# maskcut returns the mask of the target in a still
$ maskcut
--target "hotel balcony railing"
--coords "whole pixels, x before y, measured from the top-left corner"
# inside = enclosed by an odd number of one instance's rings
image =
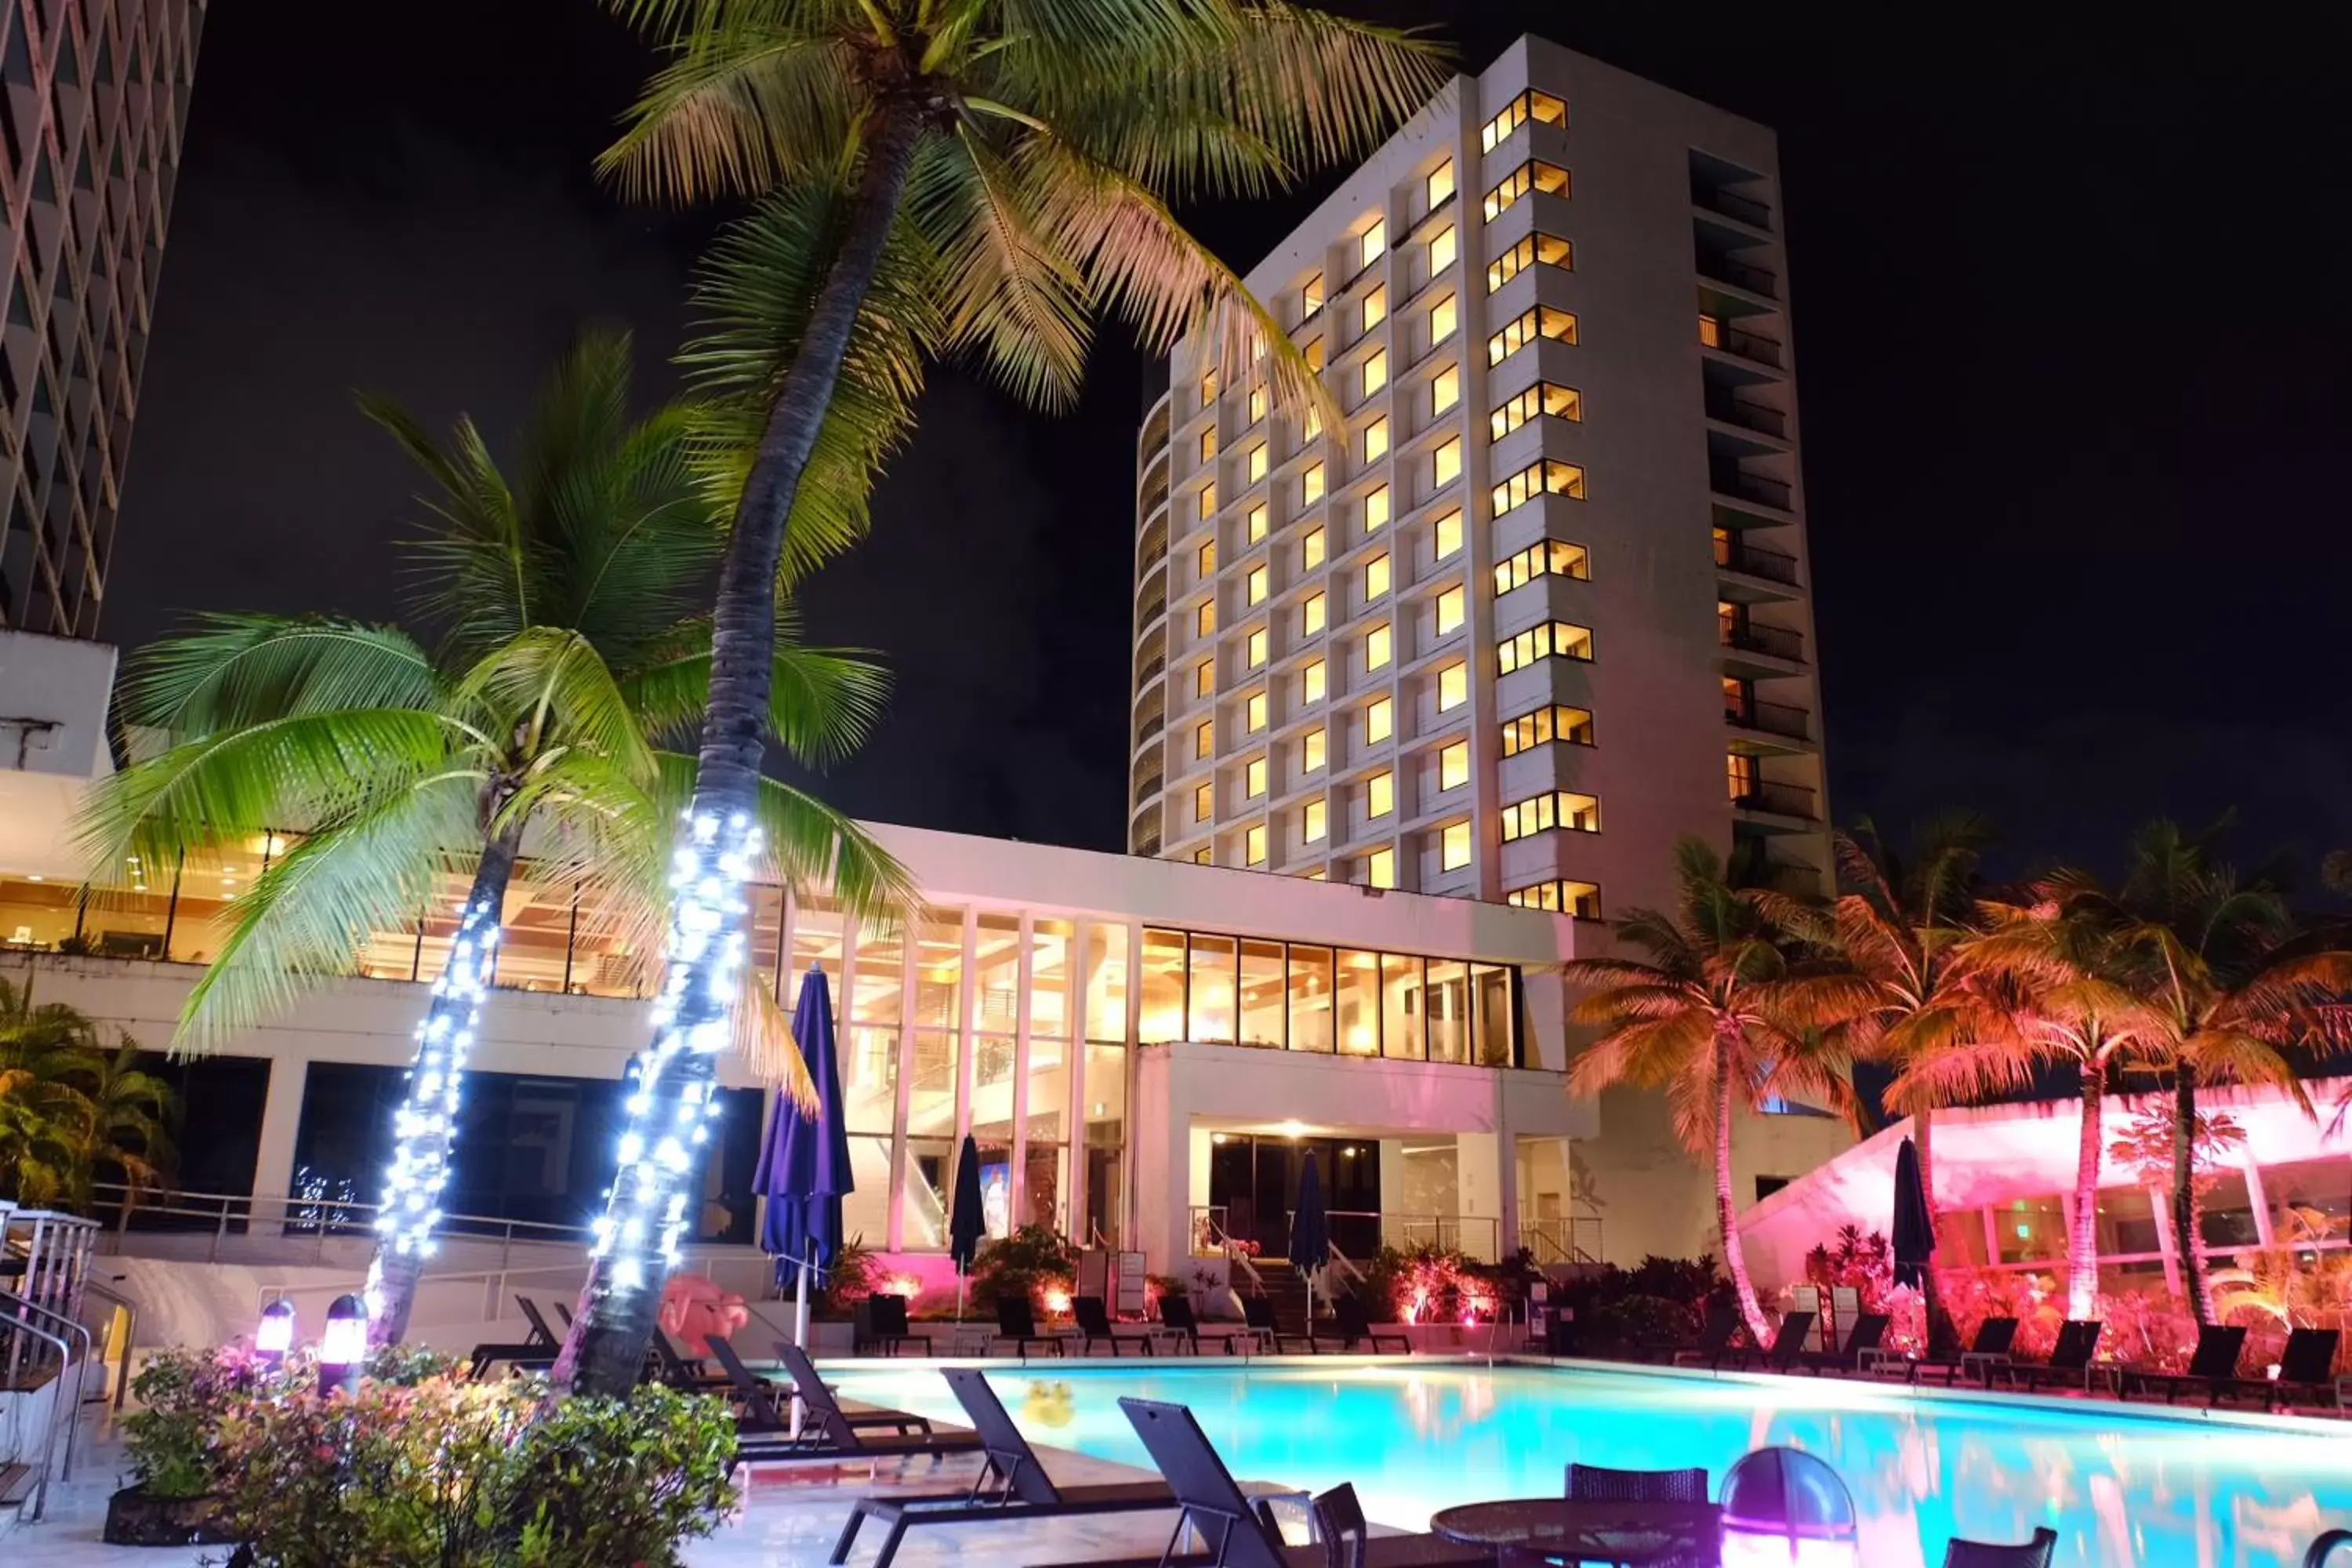
[[[1137,672],[1135,679],[1136,685],[1139,688],[1152,680],[1164,671],[1166,665],[1165,655],[1157,655],[1144,664]]]
[[[1148,626],[1163,616],[1167,608],[1167,597],[1163,593],[1148,600],[1139,607],[1136,623],[1139,627]]]
[[[1699,318],[1699,338],[1704,346],[1717,349],[1771,368],[1780,368],[1781,364],[1780,346],[1777,342],[1730,325],[1719,318],[1702,313]]]
[[[1162,731],[1165,726],[1165,714],[1155,713],[1145,719],[1138,728],[1134,745],[1137,749]]]
[[[1738,705],[1726,705],[1726,722],[1731,725],[1799,740],[1810,739],[1810,714],[1808,710],[1790,705],[1749,700]]]
[[[1744,784],[1733,796],[1734,805],[1743,809],[1760,811],[1812,820],[1815,816],[1815,793],[1811,787],[1759,780]]]
[[[1705,409],[1708,417],[1778,438],[1785,438],[1786,418],[1780,412],[1751,404],[1742,402],[1727,395],[1710,392],[1705,399]]]
[[[1791,489],[1788,484],[1721,466],[1710,469],[1710,485],[1718,493],[1734,496],[1756,503],[1788,510],[1791,500]]]
[[[1799,582],[1796,557],[1749,543],[1735,533],[1729,537],[1717,539],[1715,548],[1716,561],[1719,567],[1792,585]]]
[[[1147,575],[1152,568],[1167,558],[1169,552],[1167,531],[1163,523],[1146,542],[1139,570],[1139,578]]]
[[[1164,775],[1156,773],[1142,780],[1134,793],[1134,801],[1139,805],[1161,792]]]
[[[1154,858],[1160,854],[1162,845],[1162,839],[1155,834],[1144,837],[1138,841],[1134,853],[1139,856],[1146,858]]]
[[[1694,183],[1692,190],[1693,205],[1764,229],[1770,228],[1770,209],[1767,205],[1720,187],[1712,187]]]
[[[1723,647],[1792,660],[1801,660],[1803,657],[1801,633],[1787,628],[1720,619],[1719,624],[1719,641]]]
[[[1727,256],[1702,250],[1697,255],[1696,268],[1701,276],[1738,288],[1767,299],[1776,298],[1777,279],[1771,272],[1732,258]]]

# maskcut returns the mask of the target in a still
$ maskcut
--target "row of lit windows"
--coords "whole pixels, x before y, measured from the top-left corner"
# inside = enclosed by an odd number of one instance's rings
[[[1532,194],[1556,195],[1565,198],[1570,195],[1570,177],[1568,170],[1541,160],[1530,159],[1517,167],[1487,193],[1483,203],[1486,219],[1490,223],[1519,200]]]
[[[1505,806],[1501,815],[1503,841],[1507,842],[1554,829],[1595,833],[1601,831],[1599,801],[1596,796],[1555,789]]]
[[[1490,416],[1490,437],[1497,441],[1536,417],[1549,416],[1573,422],[1581,422],[1580,393],[1576,389],[1539,381],[1513,396],[1493,411]]]
[[[1568,913],[1579,919],[1596,920],[1602,918],[1601,890],[1596,883],[1567,879],[1554,879],[1510,890],[1506,895],[1506,900],[1510,906]]]
[[[1585,499],[1585,473],[1581,466],[1547,459],[1533,464],[1492,487],[1492,515],[1497,519],[1538,495],[1559,494],[1580,500]]]
[[[1560,575],[1582,581],[1590,581],[1589,553],[1582,546],[1559,540],[1544,540],[1497,563],[1494,569],[1496,594],[1501,595],[1544,575]]]
[[[1496,366],[1526,345],[1541,338],[1574,345],[1578,341],[1578,321],[1572,313],[1546,307],[1532,307],[1490,337],[1487,347],[1490,366]]]
[[[1594,743],[1591,714],[1587,710],[1554,704],[1538,709],[1503,722],[1501,727],[1502,754],[1507,758],[1538,746],[1556,742],[1589,746]]]
[[[1545,658],[1560,658],[1590,662],[1593,658],[1593,637],[1590,628],[1554,620],[1538,625],[1501,642],[1498,647],[1499,673],[1507,675]]]
[[[1487,293],[1495,293],[1521,272],[1535,265],[1551,266],[1564,271],[1573,271],[1573,247],[1570,240],[1537,231],[1519,240],[1489,264],[1486,275]]]
[[[1482,151],[1490,153],[1521,125],[1529,121],[1551,125],[1565,125],[1568,109],[1562,100],[1531,88],[1518,94],[1482,129]]]

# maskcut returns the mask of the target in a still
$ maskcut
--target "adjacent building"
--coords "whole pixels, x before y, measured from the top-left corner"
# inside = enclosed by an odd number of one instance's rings
[[[92,637],[98,628],[206,0],[0,0],[0,251],[6,258],[0,318],[0,628],[72,637]]]

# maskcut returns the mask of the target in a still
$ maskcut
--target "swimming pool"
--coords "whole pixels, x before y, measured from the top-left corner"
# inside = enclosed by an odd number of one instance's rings
[[[1631,1371],[1354,1362],[1318,1365],[992,1366],[991,1382],[1032,1439],[1140,1466],[1150,1462],[1115,1401],[1127,1394],[1189,1405],[1237,1476],[1316,1488],[1352,1481],[1375,1521],[1417,1529],[1440,1507],[1480,1499],[1557,1493],[1569,1460],[1634,1468],[1704,1465],[1717,1483],[1731,1460],[1758,1447],[1787,1443],[1822,1456],[1854,1494],[1869,1568],[1937,1565],[1949,1536],[2021,1541],[2038,1524],[2060,1532],[2059,1564],[2102,1568],[2294,1568],[2310,1540],[2329,1524],[2352,1525],[2352,1427],[2306,1422],[2221,1422],[2100,1400],[2068,1405],[1918,1396],[1895,1385],[1834,1379],[1725,1379]],[[937,1371],[864,1363],[827,1368],[845,1395],[955,1421],[961,1413]]]

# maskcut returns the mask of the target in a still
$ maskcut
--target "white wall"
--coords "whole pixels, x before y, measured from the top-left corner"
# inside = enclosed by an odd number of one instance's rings
[[[20,630],[0,629],[0,772],[26,772],[86,780],[110,770],[104,731],[118,655],[112,645],[87,640],[50,637]]]

